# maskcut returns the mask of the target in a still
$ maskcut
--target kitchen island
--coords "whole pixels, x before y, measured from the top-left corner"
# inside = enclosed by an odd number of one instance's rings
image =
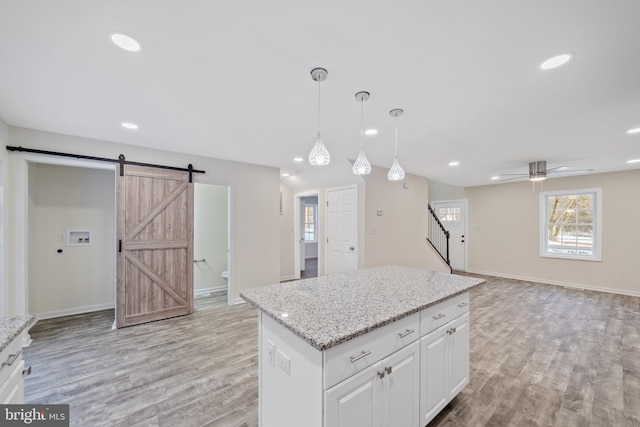
[[[24,388],[23,373],[25,364],[22,358],[22,332],[30,327],[35,319],[33,315],[29,314],[25,315],[8,317],[0,317],[0,404],[20,404],[24,403]],[[30,368],[26,371],[30,372]]]
[[[259,309],[260,323],[259,414],[261,427],[304,426],[330,427],[343,426],[424,426],[468,383],[469,323],[469,289],[484,282],[480,279],[406,267],[388,266],[244,290],[240,296]]]

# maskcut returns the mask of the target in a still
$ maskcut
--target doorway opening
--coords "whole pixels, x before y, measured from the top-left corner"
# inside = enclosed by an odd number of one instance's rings
[[[230,272],[230,216],[229,212],[230,190],[229,185],[206,182],[199,180],[194,185],[194,294],[197,299],[212,297],[216,299],[226,299],[228,304],[230,284],[232,278]]]
[[[296,194],[295,199],[294,213],[296,222],[294,237],[297,248],[294,252],[294,270],[296,279],[312,278],[318,276],[318,253],[320,225],[319,216],[319,201],[318,192],[311,192]]]
[[[116,227],[115,167],[103,168],[68,164],[37,162],[27,162],[27,213],[26,217],[27,247],[25,299],[27,310],[42,319],[115,308],[116,268],[115,239]]]

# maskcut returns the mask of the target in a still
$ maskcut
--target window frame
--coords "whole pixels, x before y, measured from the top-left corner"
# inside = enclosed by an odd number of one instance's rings
[[[303,219],[303,238],[306,243],[318,243],[318,204],[310,204],[304,203],[304,211],[302,221]],[[313,208],[313,217],[314,231],[313,233],[315,238],[312,240],[306,240],[306,225],[310,223],[306,223],[306,208]]]
[[[602,188],[589,188],[585,189],[553,191],[540,192],[540,223],[539,236],[540,240],[539,247],[540,257],[548,258],[577,260],[590,261],[602,261]],[[593,194],[593,252],[591,255],[569,254],[553,252],[548,252],[548,234],[547,223],[548,197],[553,196],[582,195],[581,194]]]

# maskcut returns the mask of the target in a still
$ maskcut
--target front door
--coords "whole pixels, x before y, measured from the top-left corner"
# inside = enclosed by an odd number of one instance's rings
[[[189,173],[163,169],[126,165],[123,176],[118,176],[117,195],[117,232],[118,236],[116,322],[117,328],[193,313],[193,184],[188,182]]]
[[[465,271],[465,253],[466,231],[466,200],[457,200],[455,201],[433,202],[433,209],[446,230],[450,231],[449,248],[449,254],[452,270]]]
[[[347,188],[327,190],[328,216],[327,243],[327,274],[334,274],[349,271],[357,270],[357,249],[356,245],[357,241],[357,191],[356,187],[349,187]]]

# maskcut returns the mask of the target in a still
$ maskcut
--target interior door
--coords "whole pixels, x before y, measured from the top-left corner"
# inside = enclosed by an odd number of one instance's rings
[[[327,190],[328,216],[327,241],[327,274],[334,274],[349,271],[357,270],[357,248],[356,244],[357,234],[357,218],[356,214],[357,204],[357,191],[356,187],[350,187],[341,189]]]
[[[450,231],[449,248],[449,254],[452,270],[465,271],[465,257],[466,227],[466,200],[458,200],[456,201],[434,202],[433,209],[446,230]]]
[[[188,182],[189,173],[163,169],[125,165],[124,176],[118,176],[117,195],[117,232],[119,241],[117,271],[116,324],[117,328],[193,313],[193,184]]]

